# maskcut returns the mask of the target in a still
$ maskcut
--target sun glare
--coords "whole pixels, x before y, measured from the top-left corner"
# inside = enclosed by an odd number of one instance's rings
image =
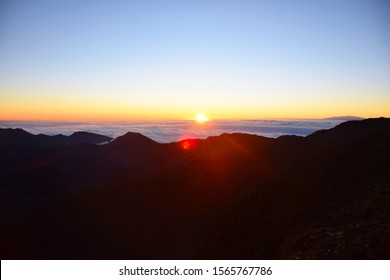
[[[198,114],[195,118],[196,122],[199,123],[203,123],[209,121],[209,119],[203,114]]]

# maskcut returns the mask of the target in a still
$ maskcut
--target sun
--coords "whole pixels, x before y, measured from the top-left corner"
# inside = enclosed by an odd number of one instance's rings
[[[197,123],[204,123],[210,120],[203,114],[201,113],[197,115],[196,115],[195,119]]]

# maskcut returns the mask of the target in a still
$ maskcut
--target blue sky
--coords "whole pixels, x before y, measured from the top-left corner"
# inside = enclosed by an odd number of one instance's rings
[[[260,117],[278,116],[305,117],[310,115],[359,114],[365,116],[382,115],[390,111],[390,3],[384,0],[312,1],[112,1],[22,1],[5,1],[0,3],[0,99],[4,110],[16,112],[29,109],[28,104],[20,105],[20,99],[35,105],[39,100],[44,108],[49,104],[65,104],[63,116],[71,106],[81,108],[91,101],[89,114],[97,113],[106,104],[110,110],[119,112],[130,118],[151,114],[158,118],[180,117],[202,111],[217,117]],[[37,110],[30,115],[41,118]]]

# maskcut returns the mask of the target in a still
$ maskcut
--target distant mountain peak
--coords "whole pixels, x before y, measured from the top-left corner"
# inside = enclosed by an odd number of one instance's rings
[[[364,118],[356,116],[335,116],[333,117],[325,118],[325,120],[340,120],[344,121],[355,120],[364,120]]]
[[[52,136],[50,136],[43,134],[34,135],[20,128],[12,129],[11,127],[6,129],[0,129],[0,142],[13,144],[21,146],[38,146],[42,147],[63,146],[76,146],[85,143],[98,144],[103,142],[107,142],[112,140],[112,138],[106,136],[93,133],[85,132],[76,132],[69,136],[65,136],[61,134]]]
[[[120,136],[113,140],[110,144],[110,146],[115,148],[116,149],[125,151],[130,152],[136,151],[143,148],[147,147],[151,147],[157,145],[158,143],[151,139],[145,136],[140,133],[134,132],[128,132],[122,136]]]
[[[147,137],[140,133],[136,132],[128,132],[122,136],[119,137],[114,140],[114,142],[117,141],[132,141],[136,140],[139,141],[143,141],[151,143],[158,143],[153,140]]]
[[[75,131],[77,132],[73,132],[70,136],[86,135],[90,135],[95,133],[93,133],[82,131]]]

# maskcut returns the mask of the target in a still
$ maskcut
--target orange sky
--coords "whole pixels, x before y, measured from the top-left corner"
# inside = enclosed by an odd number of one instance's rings
[[[125,89],[115,92],[108,89],[100,89],[95,92],[76,90],[71,91],[57,90],[49,90],[41,91],[37,89],[29,91],[25,90],[17,92],[11,90],[0,93],[0,119],[5,120],[109,120],[169,120],[190,119],[199,113],[204,113],[209,119],[250,119],[273,118],[322,118],[349,115],[364,117],[389,117],[390,107],[390,95],[385,92],[378,92],[374,98],[365,92],[355,93],[349,92],[328,94],[323,90],[318,90],[315,95],[309,91],[296,91],[285,89],[285,93],[273,90],[270,94],[265,94],[260,90],[252,89],[244,95],[234,91],[227,92],[207,90],[200,92],[188,89],[187,94],[174,94],[162,86],[160,91],[146,91],[139,90],[136,94],[132,92],[127,93]]]
[[[245,5],[240,1],[149,1],[102,1],[98,6],[82,0],[75,6],[67,1],[51,1],[50,5],[41,0],[31,1],[8,1],[2,6],[0,36],[0,120],[144,120],[189,119],[201,111],[212,119],[313,118],[349,115],[364,117],[390,116],[390,65],[388,28],[390,22],[384,1],[327,0],[314,4],[309,1],[248,1]]]
[[[99,120],[167,120],[190,119],[199,113],[204,113],[209,119],[250,119],[273,118],[322,118],[334,116],[349,115],[369,117],[389,116],[389,97],[379,104],[369,98],[352,100],[334,100],[330,99],[316,100],[290,100],[278,103],[277,99],[268,98],[268,100],[255,102],[226,100],[221,99],[220,105],[213,99],[202,96],[203,100],[188,102],[181,100],[169,102],[165,99],[149,101],[145,100],[133,104],[129,102],[121,102],[121,100],[99,99],[84,99],[80,97],[76,100],[68,97],[37,97],[20,94],[6,98],[2,97],[0,105],[0,119],[5,120]]]

